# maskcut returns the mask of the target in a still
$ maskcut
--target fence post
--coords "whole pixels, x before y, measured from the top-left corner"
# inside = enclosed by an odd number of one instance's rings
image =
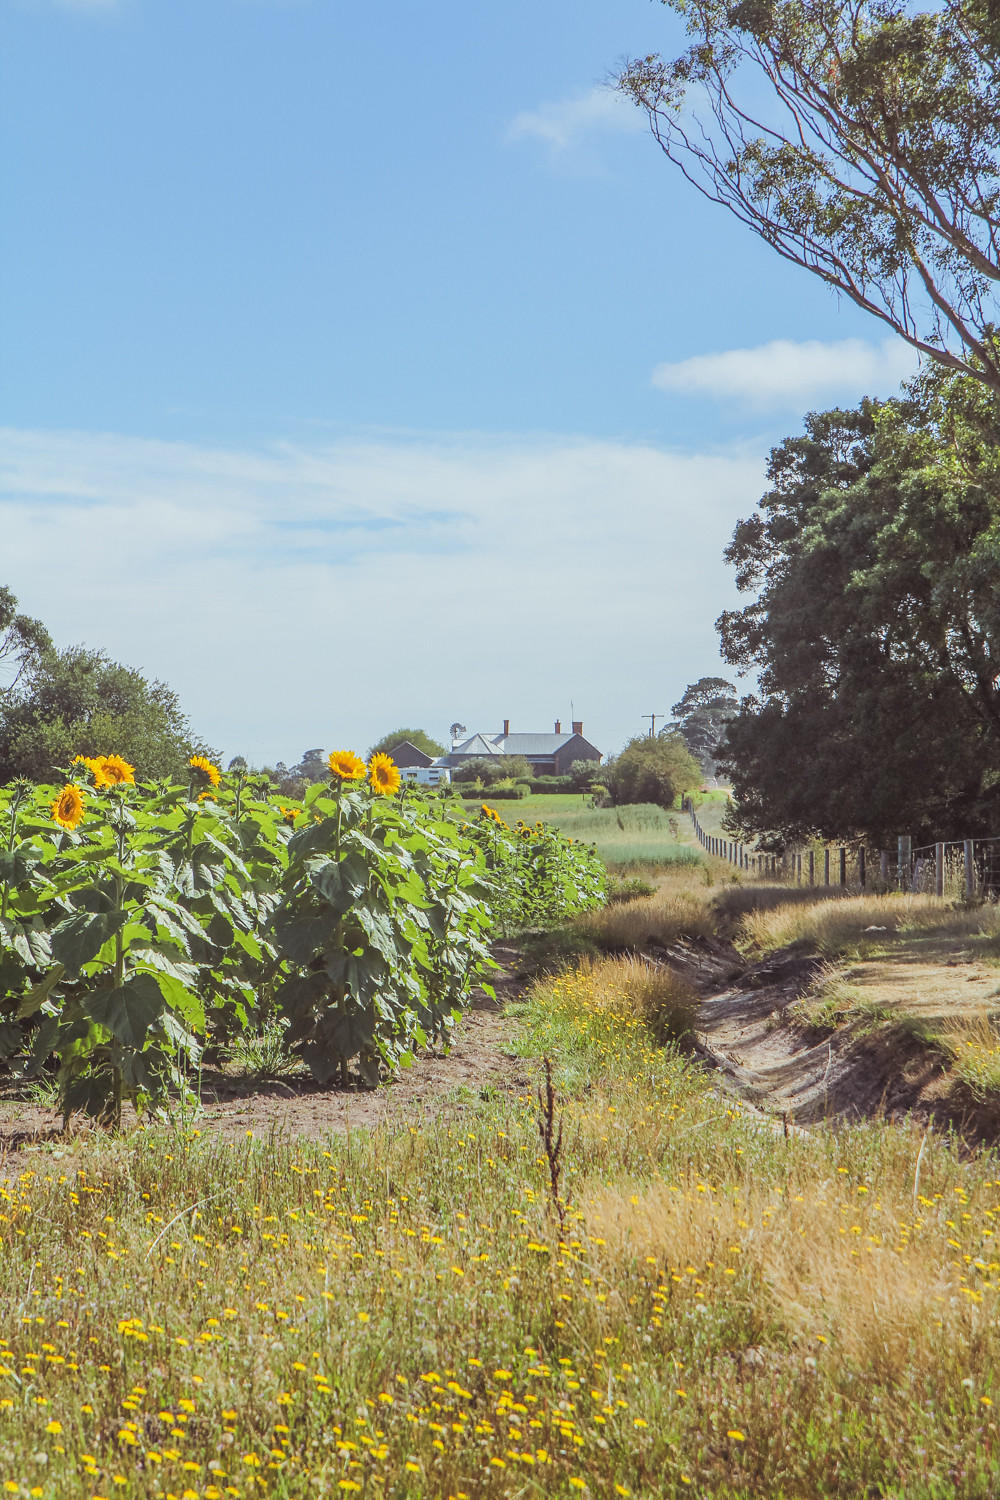
[[[828,847],[824,849],[824,879],[823,883],[826,888],[830,885],[830,851]]]
[[[884,889],[888,884],[888,851],[882,850],[880,853],[880,881]]]
[[[945,844],[939,841],[935,846],[935,892],[938,897],[942,897],[944,893]]]
[[[898,835],[898,877],[900,890],[909,890],[912,883],[912,839],[910,835]]]
[[[810,848],[808,856],[808,882],[811,888],[815,883],[815,852]]]
[[[859,884],[863,891],[866,887],[867,871],[866,850],[864,845],[860,845],[858,853]]]
[[[846,848],[841,846],[839,853],[839,883],[842,887],[846,885],[847,881],[846,870]]]
[[[974,863],[974,840],[964,840],[965,887],[966,895],[970,900],[975,896],[975,889],[976,885]]]

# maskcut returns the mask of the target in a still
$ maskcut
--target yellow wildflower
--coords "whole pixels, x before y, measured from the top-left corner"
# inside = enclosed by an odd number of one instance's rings
[[[119,755],[97,757],[96,766],[104,780],[97,784],[104,785],[115,785],[122,784],[133,785],[135,781],[135,767],[127,762]]]

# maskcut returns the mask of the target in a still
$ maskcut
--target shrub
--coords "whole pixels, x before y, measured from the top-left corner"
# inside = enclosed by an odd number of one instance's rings
[[[607,905],[619,904],[654,895],[655,887],[646,880],[636,876],[625,877],[611,874],[608,879]]]
[[[607,788],[613,804],[652,803],[664,808],[671,808],[679,794],[700,783],[702,772],[680,735],[675,734],[653,738],[637,737],[628,742],[624,750],[602,770],[600,779]]]
[[[530,779],[531,769],[528,763],[521,756],[499,756],[495,757],[475,759],[452,769],[452,781],[460,784],[473,782],[482,787],[490,788],[501,782],[511,782]]]

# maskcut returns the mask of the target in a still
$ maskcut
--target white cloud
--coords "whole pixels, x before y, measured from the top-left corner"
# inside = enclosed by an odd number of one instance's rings
[[[646,129],[646,118],[620,94],[608,86],[598,85],[585,94],[566,100],[544,103],[535,110],[518,113],[508,126],[507,137],[509,141],[536,140],[546,147],[550,162],[583,165],[586,159],[593,166],[595,159],[594,149],[597,142],[608,133],[635,133]]]
[[[641,714],[668,708],[690,680],[719,667],[712,621],[734,596],[721,553],[736,518],[750,509],[761,489],[758,458],[678,455],[649,446],[574,439],[430,438],[228,450],[104,435],[9,430],[0,434],[0,521],[2,576],[28,612],[44,619],[61,645],[82,640],[173,684],[202,734],[229,754],[287,760],[311,745],[365,745],[398,723],[413,723],[441,736],[454,718],[471,727],[542,728],[574,707],[597,746],[608,751],[642,726]]]
[[[855,337],[835,342],[775,340],[751,349],[737,349],[659,365],[653,372],[653,384],[662,390],[688,395],[738,400],[759,408],[801,407],[817,399],[859,400],[863,395],[893,395],[902,381],[917,372],[917,353],[900,339],[891,337],[876,345]]]

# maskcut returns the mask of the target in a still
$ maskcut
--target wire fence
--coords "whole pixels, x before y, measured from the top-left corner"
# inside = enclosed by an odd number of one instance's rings
[[[943,841],[923,846],[913,846],[910,836],[899,836],[895,849],[877,849],[862,844],[838,845],[786,850],[779,854],[766,853],[703,829],[691,798],[684,799],[684,809],[691,817],[697,839],[705,851],[756,877],[809,886],[836,886],[875,891],[904,890],[972,900],[1000,896],[1000,838]]]

